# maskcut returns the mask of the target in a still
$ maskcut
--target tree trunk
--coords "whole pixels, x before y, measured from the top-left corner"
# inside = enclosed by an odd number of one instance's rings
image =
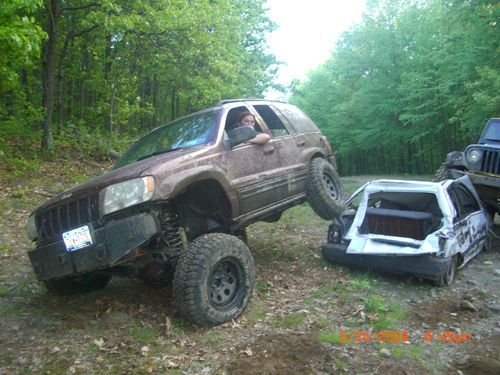
[[[65,119],[64,106],[64,102],[63,97],[64,99],[64,68],[65,58],[70,42],[70,36],[66,36],[63,48],[60,55],[58,69],[58,91],[57,100],[58,98],[57,105],[58,113],[57,120],[59,131],[61,130],[62,124]]]
[[[104,79],[108,88],[110,84],[110,75],[112,63],[111,57],[112,43],[112,38],[111,34],[106,36],[105,60],[104,69]],[[105,126],[109,133],[113,132],[112,114],[114,97],[114,85],[112,85],[111,95],[108,101],[109,108],[105,116]]]
[[[52,120],[54,97],[54,86],[55,70],[56,50],[57,40],[58,22],[60,14],[60,7],[59,0],[46,0],[46,8],[48,13],[47,30],[48,39],[44,47],[43,85],[43,106],[45,111],[45,115],[43,129],[42,149],[47,150],[53,150]]]

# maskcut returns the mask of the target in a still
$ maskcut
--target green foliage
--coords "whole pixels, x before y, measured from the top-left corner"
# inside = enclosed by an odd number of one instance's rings
[[[151,342],[154,341],[157,335],[157,331],[155,328],[151,327],[134,327],[131,331],[131,336],[137,341],[142,344],[146,344]]]
[[[372,313],[383,313],[389,311],[389,305],[386,301],[384,297],[377,295],[373,295],[375,296],[371,296],[365,300],[365,307],[367,312]]]
[[[257,283],[255,289],[261,293],[266,295],[270,293],[270,289],[267,283],[268,282],[262,281]]]
[[[296,327],[304,323],[305,319],[305,315],[301,313],[297,312],[295,312],[289,314],[281,320],[279,321],[277,325],[282,328],[289,328]]]
[[[41,125],[47,116],[42,106],[45,99],[51,98],[54,104],[51,127],[55,152],[65,154],[71,150],[84,148],[84,152],[101,157],[120,138],[132,138],[172,119],[211,105],[223,98],[251,96],[260,96],[272,83],[276,66],[275,56],[266,53],[265,34],[275,27],[266,14],[265,0],[222,0],[218,1],[162,0],[129,1],[117,0],[70,2],[58,0],[57,6],[42,8],[44,0],[14,0],[0,6],[0,92],[2,99],[0,106],[0,139],[5,143],[14,139],[27,143],[24,137],[35,138],[38,147],[42,136]],[[50,25],[57,27],[55,42],[55,67],[43,63],[42,49],[47,62]],[[52,93],[42,81],[51,72],[54,78],[54,89]],[[74,136],[74,127],[91,136],[89,141]],[[103,140],[104,145],[95,147],[95,139]]]
[[[335,332],[321,332],[318,336],[318,340],[321,342],[327,343],[333,345],[338,345],[342,343],[339,333]]]
[[[291,100],[303,108],[317,123],[331,141],[337,153],[339,165],[343,174],[379,173],[431,173],[443,160],[447,152],[463,148],[481,128],[488,118],[498,116],[499,89],[498,30],[497,22],[500,11],[500,6],[492,1],[471,2],[463,0],[451,3],[438,0],[416,1],[388,0],[370,1],[362,22],[343,35],[328,61],[310,74],[305,82],[295,83]]]
[[[32,15],[42,6],[44,0],[11,0],[7,1],[2,1],[0,8],[0,91],[3,95],[7,90],[15,89],[17,87],[18,69],[26,67],[30,65],[34,58],[40,57],[41,48],[41,43],[45,35],[41,28]]]
[[[4,256],[8,256],[12,254],[12,248],[9,244],[1,243],[0,244],[0,254]]]

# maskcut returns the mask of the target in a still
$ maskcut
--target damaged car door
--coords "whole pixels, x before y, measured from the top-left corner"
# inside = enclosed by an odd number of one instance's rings
[[[462,178],[452,183],[448,188],[447,192],[453,204],[456,214],[453,220],[453,236],[448,239],[451,243],[447,246],[450,250],[450,255],[454,255],[454,253],[462,253],[462,258],[461,266],[465,264],[477,254],[481,251],[487,236],[488,224],[484,219],[483,211],[480,205],[478,197],[475,197],[472,190],[468,188],[463,182],[467,182]]]

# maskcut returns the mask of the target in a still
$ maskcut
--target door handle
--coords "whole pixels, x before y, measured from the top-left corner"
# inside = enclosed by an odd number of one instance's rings
[[[267,155],[271,154],[275,152],[275,148],[274,147],[270,147],[265,149],[264,148],[263,152],[266,156]]]

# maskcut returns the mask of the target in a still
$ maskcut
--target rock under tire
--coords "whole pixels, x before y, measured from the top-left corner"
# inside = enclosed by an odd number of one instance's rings
[[[112,276],[106,273],[96,271],[77,276],[67,277],[60,279],[44,281],[44,284],[48,291],[56,295],[65,296],[96,291],[103,289],[108,284],[112,277]]]
[[[247,305],[250,298],[255,280],[255,274],[253,258],[247,246],[241,240],[234,236],[222,233],[211,233],[199,237],[189,245],[187,249],[181,256],[176,268],[173,284],[173,294],[177,309],[181,317],[186,320],[201,326],[211,326],[223,323],[236,318],[242,314]]]
[[[326,160],[322,158],[314,158],[311,163],[308,182],[306,188],[306,195],[309,203],[317,215],[326,220],[330,220],[339,217],[346,208],[343,198],[344,190],[339,177],[334,167]]]

